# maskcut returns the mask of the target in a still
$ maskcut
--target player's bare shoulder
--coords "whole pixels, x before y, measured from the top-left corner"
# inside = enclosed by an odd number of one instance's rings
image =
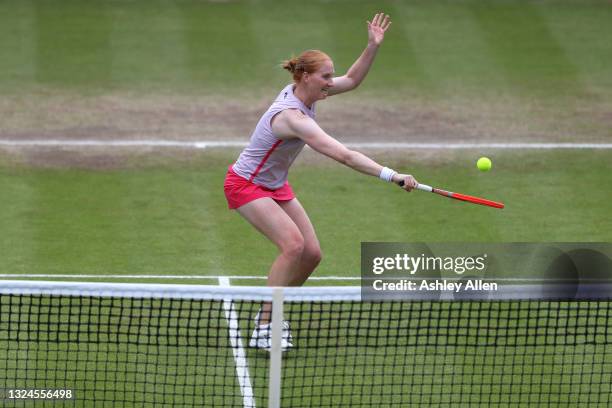
[[[273,131],[276,136],[282,139],[287,138],[294,138],[299,136],[296,133],[296,124],[299,128],[299,123],[305,121],[310,120],[310,118],[298,109],[285,109],[274,116],[271,121],[271,126]]]

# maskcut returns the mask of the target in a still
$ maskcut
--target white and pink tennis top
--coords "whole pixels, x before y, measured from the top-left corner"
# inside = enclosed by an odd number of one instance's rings
[[[267,111],[263,114],[251,136],[249,145],[245,148],[232,168],[235,173],[255,184],[274,190],[283,186],[287,179],[289,168],[306,143],[298,138],[280,139],[274,135],[270,123],[272,118],[281,111],[288,109],[298,109],[311,118],[315,119],[314,103],[310,109],[300,101],[293,93],[294,84],[290,84],[283,89]]]

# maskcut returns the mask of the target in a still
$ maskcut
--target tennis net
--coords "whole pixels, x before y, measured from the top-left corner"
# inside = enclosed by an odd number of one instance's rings
[[[359,288],[288,288],[275,292],[270,288],[175,285],[5,281],[0,288],[0,387],[3,406],[30,406],[37,390],[71,390],[71,398],[58,401],[40,397],[36,406],[123,407],[189,407],[268,406],[270,395],[280,395],[280,407],[396,406],[411,407],[573,407],[577,406],[608,407],[612,402],[612,304],[609,287],[600,287],[580,300],[560,300],[536,287],[510,287],[500,291],[500,299],[431,300],[417,298],[409,301],[361,302]],[[264,303],[281,294],[283,315],[290,324],[293,347],[281,354],[280,385],[269,379],[277,374],[270,368],[271,352],[249,347],[255,316]]]

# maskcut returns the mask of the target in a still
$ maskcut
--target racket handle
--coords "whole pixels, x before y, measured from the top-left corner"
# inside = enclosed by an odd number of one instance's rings
[[[433,192],[433,187],[429,186],[430,185],[421,184],[417,183],[416,189],[427,192]]]
[[[433,188],[430,186],[423,184],[417,183],[416,189],[427,192],[433,192]],[[402,179],[398,184],[402,187],[403,187],[405,183],[404,182]]]

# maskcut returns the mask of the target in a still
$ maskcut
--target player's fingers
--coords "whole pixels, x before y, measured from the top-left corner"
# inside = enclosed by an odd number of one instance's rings
[[[413,188],[411,184],[410,179],[409,177],[406,177],[403,182],[403,184],[402,188],[408,192],[410,192]]]
[[[388,21],[389,21],[389,17],[388,15],[384,15],[384,19],[383,17],[381,24],[381,28],[383,28],[383,31],[387,25]]]
[[[375,16],[374,21],[374,25],[379,26],[381,21],[382,14],[381,13],[377,13]]]
[[[416,180],[411,176],[409,175],[406,179],[406,180],[405,184],[409,186],[410,190],[408,191],[410,191],[415,188],[416,188],[417,184]]]
[[[390,21],[388,21],[386,25],[381,28],[385,31],[390,27],[390,26],[392,22]]]

